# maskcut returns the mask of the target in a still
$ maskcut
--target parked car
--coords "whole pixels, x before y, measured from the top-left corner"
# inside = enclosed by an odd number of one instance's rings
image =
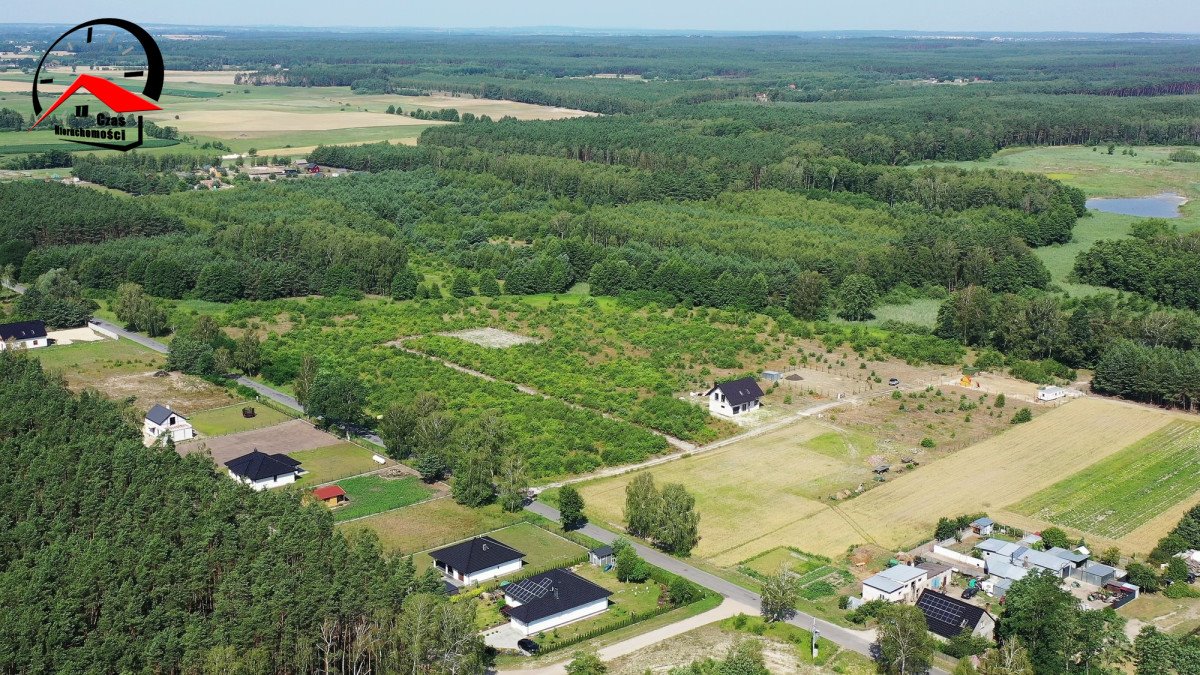
[[[964,599],[970,599],[974,597],[979,591],[978,587],[968,587],[962,592],[961,597]]]
[[[538,654],[540,651],[540,646],[535,641],[528,638],[524,638],[517,641],[517,648],[531,656]]]
[[[900,380],[897,378],[893,377],[888,379],[888,384],[891,386],[897,386],[900,384]]]

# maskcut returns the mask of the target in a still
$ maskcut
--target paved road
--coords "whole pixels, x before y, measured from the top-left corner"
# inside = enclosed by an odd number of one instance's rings
[[[636,550],[648,562],[708,588],[737,603],[758,609],[761,599],[759,595],[738,585],[699,569],[682,560],[637,543],[633,543]],[[871,657],[871,644],[875,641],[874,631],[855,631],[816,619],[815,624],[823,637],[843,647]],[[604,543],[610,543],[618,538],[617,534],[589,522],[579,532]],[[551,520],[559,521],[559,513],[556,509],[540,502],[533,502],[526,509]],[[789,622],[810,632],[814,625],[814,616],[798,612]]]

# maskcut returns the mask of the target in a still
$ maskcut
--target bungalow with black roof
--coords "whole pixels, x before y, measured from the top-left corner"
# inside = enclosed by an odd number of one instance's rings
[[[177,442],[195,438],[195,432],[192,426],[183,415],[166,406],[156,403],[145,415],[143,425],[143,442],[148,447],[152,446],[165,437],[169,437],[172,441]]]
[[[523,553],[489,536],[483,535],[436,550],[430,553],[437,569],[450,579],[463,584],[474,584],[521,570],[524,557]]]
[[[300,466],[300,462],[282,453],[267,454],[255,449],[253,451],[224,463],[231,477],[250,486],[253,490],[263,490],[294,483],[299,476],[306,473]]]
[[[965,631],[989,639],[994,639],[995,619],[987,610],[944,594],[929,590],[924,590],[919,597],[916,604],[925,616],[929,631],[947,640]]]
[[[28,349],[44,347],[49,345],[48,336],[44,322],[40,320],[29,321],[0,324],[0,351],[7,349],[10,342],[15,346]]]
[[[608,607],[610,591],[581,577],[568,569],[559,568],[504,586],[505,604],[502,612],[509,617],[511,626],[520,634],[531,635],[604,612]]]
[[[757,409],[760,405],[760,400],[764,393],[753,376],[739,379],[718,383],[705,394],[708,399],[710,413],[727,417],[733,417]]]

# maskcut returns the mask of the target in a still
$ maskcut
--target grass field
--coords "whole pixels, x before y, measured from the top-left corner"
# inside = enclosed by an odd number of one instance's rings
[[[1115,539],[1123,537],[1172,506],[1191,497],[1200,489],[1200,425],[1176,422],[1062,481],[1033,495],[1012,508],[1016,512],[1077,530]]]
[[[334,511],[334,520],[343,521],[413,504],[428,498],[436,491],[414,476],[398,479],[389,479],[374,475],[349,478],[336,483],[345,490],[350,501],[347,505],[341,507]],[[311,453],[318,451],[307,451]]]
[[[296,482],[299,486],[317,485],[381,468],[372,458],[373,453],[349,442],[288,453],[287,454],[300,462],[309,473]]]
[[[271,426],[286,421],[292,418],[268,406],[251,402],[242,402],[236,404],[194,413],[189,417],[189,421],[200,434],[210,437],[251,430]],[[255,409],[256,415],[251,418],[244,417],[241,410],[248,405]]]
[[[431,549],[522,521],[525,517],[521,514],[504,513],[496,504],[476,509],[460,505],[448,498],[429,501],[349,523],[341,527],[348,531],[373,530],[378,536],[385,550],[410,554]]]
[[[554,566],[565,565],[574,561],[587,552],[585,548],[554,533],[527,522],[521,522],[487,533],[489,536],[525,554],[525,567],[531,569],[544,569]],[[423,570],[433,564],[428,552],[422,552],[413,557],[418,570]]]
[[[156,403],[166,404],[186,414],[229,404],[236,398],[227,391],[198,378],[178,373],[170,373],[162,377],[154,376],[165,364],[164,356],[128,340],[105,340],[101,341],[52,346],[28,352],[39,359],[45,368],[62,374],[72,390],[94,389],[115,400],[134,397],[136,407],[147,410]]]

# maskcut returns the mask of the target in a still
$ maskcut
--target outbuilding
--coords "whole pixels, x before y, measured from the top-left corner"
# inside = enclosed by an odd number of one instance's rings
[[[523,553],[489,536],[483,535],[430,552],[437,569],[450,579],[463,584],[472,584],[520,571],[524,561]]]
[[[1065,398],[1068,394],[1067,390],[1063,388],[1055,386],[1048,386],[1038,390],[1038,394],[1037,397],[1039,401],[1051,401]]]
[[[336,507],[348,502],[349,499],[344,489],[337,485],[330,485],[317,488],[312,495],[318,500],[322,502],[328,507]]]
[[[977,519],[971,523],[969,527],[974,534],[981,536],[991,536],[994,530],[994,521],[985,516]]]
[[[589,553],[589,560],[592,565],[604,568],[615,564],[615,555],[612,546],[605,545],[591,550]]]

